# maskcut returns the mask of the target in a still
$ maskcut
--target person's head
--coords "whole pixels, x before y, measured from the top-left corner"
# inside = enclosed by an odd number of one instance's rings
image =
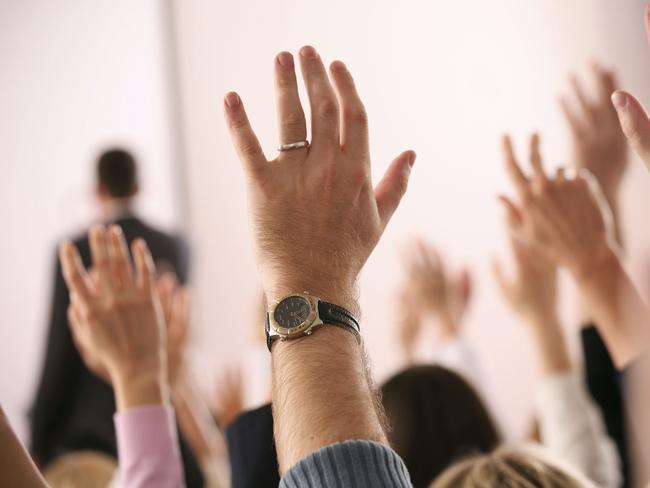
[[[595,486],[580,474],[552,459],[540,448],[531,446],[510,447],[506,446],[498,449],[489,454],[485,454],[466,459],[456,463],[443,472],[429,488],[479,488],[487,486],[498,486],[512,488],[591,488]]]
[[[494,422],[478,394],[461,376],[443,367],[431,365],[423,365],[409,368],[397,374],[384,383],[381,388],[382,401],[390,428],[389,435],[392,446],[405,462],[415,488],[427,487],[440,473],[457,459],[473,454],[490,452],[500,443],[500,437]]]
[[[135,159],[128,151],[120,148],[111,148],[102,152],[98,159],[97,166],[97,194],[101,202],[113,200],[127,200],[134,196],[138,191],[137,170]]]

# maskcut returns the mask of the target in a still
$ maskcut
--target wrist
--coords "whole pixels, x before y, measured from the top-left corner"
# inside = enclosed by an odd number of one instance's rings
[[[554,310],[531,318],[532,332],[540,360],[541,366],[545,374],[555,374],[570,371],[571,367],[570,359],[563,331],[558,317]]]
[[[608,243],[604,241],[591,252],[586,253],[569,268],[570,273],[578,285],[588,284],[593,281],[597,281],[603,277],[608,276],[610,271],[615,268],[620,266],[618,255]]]
[[[356,283],[342,283],[324,282],[318,283],[300,280],[292,280],[284,282],[272,287],[265,289],[268,307],[270,309],[287,295],[306,292],[322,301],[329,302],[344,308],[358,318],[360,313],[360,308],[358,303]]]
[[[434,320],[438,322],[440,333],[442,339],[449,339],[455,337],[458,333],[458,325],[453,315],[447,306],[440,307],[442,308],[429,309],[427,313]]]
[[[123,369],[111,374],[111,378],[115,394],[117,410],[120,411],[132,408],[150,405],[162,405],[169,402],[169,387],[166,373],[161,369],[154,369],[147,371],[139,371],[135,373],[127,373]]]

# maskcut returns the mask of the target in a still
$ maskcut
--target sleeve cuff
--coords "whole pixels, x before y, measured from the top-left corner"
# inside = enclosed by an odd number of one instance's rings
[[[411,488],[411,484],[407,469],[402,460],[393,450],[382,444],[363,440],[341,442],[325,447],[302,459],[285,474],[280,483],[280,488],[297,488],[305,486],[316,487],[346,487],[353,486],[361,488],[369,487],[398,487]]]
[[[183,486],[183,479],[178,440],[174,414],[171,406],[157,406],[140,407],[126,410],[115,414],[114,419],[116,431],[121,486],[125,487],[138,486],[159,486],[170,487]]]

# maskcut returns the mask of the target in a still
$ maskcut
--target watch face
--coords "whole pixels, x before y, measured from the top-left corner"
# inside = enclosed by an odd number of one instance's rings
[[[290,329],[297,327],[304,323],[310,317],[311,307],[309,301],[302,297],[298,296],[290,296],[281,301],[276,307],[273,316],[278,325],[285,328]]]

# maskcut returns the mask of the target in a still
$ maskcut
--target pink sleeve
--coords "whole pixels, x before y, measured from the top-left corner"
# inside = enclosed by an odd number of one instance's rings
[[[179,488],[185,486],[173,410],[170,406],[146,406],[118,412],[114,417],[118,450],[120,488],[126,488]]]

